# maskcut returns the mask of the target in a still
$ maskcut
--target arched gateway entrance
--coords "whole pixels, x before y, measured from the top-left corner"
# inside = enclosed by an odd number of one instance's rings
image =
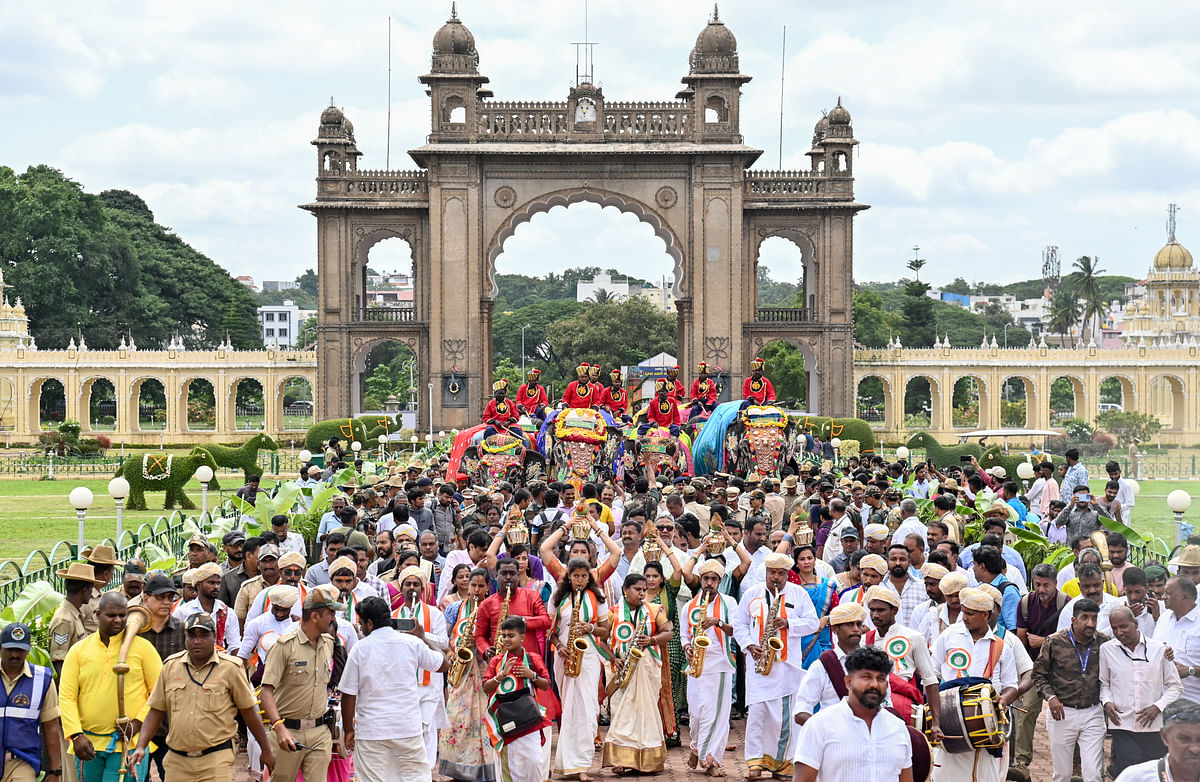
[[[601,89],[583,81],[570,90],[565,101],[501,102],[492,100],[471,32],[454,16],[434,36],[431,73],[420,77],[432,101],[432,127],[426,145],[409,152],[421,171],[361,170],[352,123],[333,105],[322,112],[317,146],[317,199],[306,206],[318,219],[319,309],[319,418],[352,415],[362,355],[381,340],[399,341],[413,351],[420,369],[420,426],[446,429],[475,423],[489,394],[495,262],[517,225],[557,205],[588,201],[630,212],[653,227],[674,260],[679,361],[685,370],[702,360],[726,370],[738,389],[756,349],[778,339],[801,347],[811,380],[808,411],[837,416],[854,415],[852,368],[852,231],[854,214],[866,207],[853,201],[852,151],[855,145],[849,113],[839,104],[815,126],[809,171],[748,171],[762,151],[744,145],[739,124],[740,89],[751,78],[740,73],[734,34],[715,16],[699,35],[675,101],[608,102]],[[755,270],[761,242],[777,235],[799,246],[804,261],[804,299],[792,307],[758,307]],[[366,258],[372,244],[397,236],[412,246],[414,291],[410,307],[373,307],[366,290]]]

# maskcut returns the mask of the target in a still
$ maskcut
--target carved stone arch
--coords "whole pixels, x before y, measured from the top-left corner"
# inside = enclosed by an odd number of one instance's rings
[[[504,244],[513,234],[518,226],[531,220],[534,215],[549,211],[555,207],[587,202],[605,207],[612,206],[623,212],[630,213],[653,228],[657,236],[665,242],[667,254],[674,260],[674,295],[676,299],[687,298],[684,244],[665,219],[651,206],[637,199],[615,192],[586,187],[556,191],[538,196],[513,209],[512,213],[503,221],[488,245],[486,276],[488,284],[488,298],[493,298],[499,293],[495,279],[496,261],[503,251]]]
[[[765,333],[755,336],[751,343],[752,356],[757,356],[767,344],[778,341],[791,344],[799,350],[804,359],[805,371],[807,375],[806,404],[809,412],[815,412],[819,402],[820,379],[823,368],[820,358],[820,346],[815,338],[784,334]],[[740,385],[737,390],[740,394]]]
[[[422,369],[427,373],[429,364],[422,356],[423,341],[419,336],[403,333],[383,334],[367,338],[357,338],[353,341],[349,368],[351,409],[355,412],[362,411],[362,375],[365,370],[365,362],[374,346],[389,342],[395,342],[406,345],[416,359],[419,379]],[[425,378],[425,382],[430,382]]]
[[[753,244],[746,260],[748,264],[747,277],[753,287],[751,291],[751,303],[757,306],[757,269],[761,252],[762,243],[768,239],[777,237],[790,241],[800,252],[803,271],[803,283],[805,298],[805,306],[815,308],[815,294],[819,289],[817,276],[820,272],[815,242],[813,236],[815,229],[784,225],[772,227],[760,227],[753,235]]]
[[[354,283],[355,307],[361,308],[366,306],[365,297],[367,292],[366,273],[370,250],[379,243],[385,240],[394,238],[403,240],[409,246],[412,258],[412,276],[414,284],[414,308],[418,313],[422,312],[427,298],[419,291],[427,275],[422,254],[419,250],[419,236],[416,224],[411,222],[404,222],[391,225],[356,225],[353,232],[355,239],[352,266],[352,275]]]

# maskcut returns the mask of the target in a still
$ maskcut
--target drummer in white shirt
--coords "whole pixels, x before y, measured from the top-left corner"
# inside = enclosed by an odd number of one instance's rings
[[[838,703],[846,693],[844,662],[847,655],[860,647],[862,638],[866,631],[867,611],[858,603],[844,603],[833,608],[829,615],[829,623],[835,638],[834,645],[810,665],[798,691],[793,710],[796,723],[803,726],[819,709],[826,709]]]

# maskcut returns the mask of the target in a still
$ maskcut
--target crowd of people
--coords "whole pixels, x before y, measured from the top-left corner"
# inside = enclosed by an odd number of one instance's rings
[[[1061,477],[1047,461],[1029,491],[975,464],[910,464],[863,456],[758,481],[721,473],[695,478],[480,487],[446,473],[446,460],[416,461],[344,486],[311,541],[292,531],[284,514],[253,536],[234,528],[217,545],[199,534],[189,541],[186,569],[172,577],[97,545],[61,572],[66,595],[49,628],[52,670],[27,663],[31,629],[10,623],[0,636],[7,694],[5,779],[32,780],[37,772],[94,782],[153,775],[170,780],[229,780],[241,742],[254,777],[381,781],[441,778],[471,782],[591,779],[596,762],[616,775],[661,773],[674,746],[693,773],[721,777],[734,772],[730,725],[743,720],[746,778],[913,780],[1028,780],[1035,733],[1048,736],[1055,781],[1198,779],[1200,726],[1200,545],[1187,545],[1166,565],[1133,566],[1126,539],[1100,525],[1100,514],[1131,520],[1135,499],[1114,463],[1104,501],[1091,497],[1086,469],[1071,452]],[[1014,529],[1035,525],[1067,541],[1074,556],[1061,570],[1045,563],[1029,568],[1012,545]],[[332,443],[325,468],[305,464],[300,482],[310,497],[340,473],[342,455]],[[1000,727],[964,729],[969,704],[979,702]],[[126,639],[132,620],[143,630]]]

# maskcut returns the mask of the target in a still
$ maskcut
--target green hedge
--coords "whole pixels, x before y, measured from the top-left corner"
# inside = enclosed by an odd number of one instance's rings
[[[875,452],[877,445],[875,435],[868,422],[855,418],[834,418],[819,416],[801,416],[794,419],[800,432],[808,431],[823,441],[827,441],[836,436],[841,440],[857,440],[862,453]],[[831,431],[833,426],[838,427],[836,435]]]
[[[308,429],[305,435],[305,448],[315,453],[321,453],[331,437],[336,436],[342,440],[345,448],[351,441],[358,440],[365,449],[378,447],[378,437],[386,432],[395,433],[401,428],[395,417],[375,415],[357,417],[353,422],[353,437],[347,438],[342,428],[351,424],[347,418],[332,419],[318,422]],[[386,426],[379,424],[380,418],[387,418],[390,423]]]
[[[979,460],[981,467],[988,469],[997,466],[1003,467],[1006,473],[1006,479],[1016,481],[1020,487],[1021,483],[1017,475],[1017,466],[1022,462],[1027,461],[1027,453],[1011,449],[1009,455],[1004,455],[1000,446],[990,446]],[[1058,468],[1065,463],[1065,458],[1061,456],[1043,454],[1032,461],[1035,465],[1049,458],[1055,463],[1056,477]]]

